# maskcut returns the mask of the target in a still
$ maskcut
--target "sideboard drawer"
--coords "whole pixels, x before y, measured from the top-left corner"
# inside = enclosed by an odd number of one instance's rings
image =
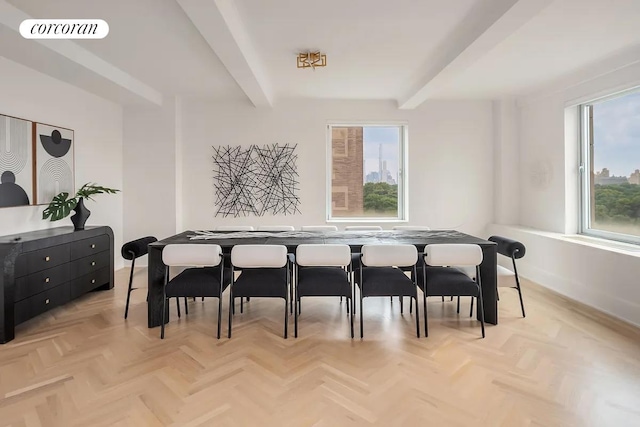
[[[28,273],[32,273],[69,262],[70,250],[70,246],[67,244],[63,245],[53,246],[43,249],[26,253],[26,260]]]
[[[69,283],[65,283],[61,285],[30,297],[16,303],[14,308],[15,322],[17,324],[21,323],[40,314],[60,305],[64,304],[70,300]]]
[[[19,301],[31,296],[62,284],[68,281],[69,277],[68,270],[68,264],[64,264],[52,268],[40,271],[18,279],[16,280],[16,284],[14,296],[14,301]]]
[[[110,251],[105,251],[93,255],[75,260],[70,263],[70,277],[73,279],[90,273],[110,265]]]
[[[106,267],[80,277],[69,282],[71,299],[74,299],[98,287],[109,283],[110,277],[110,269]]]
[[[70,259],[74,260],[97,253],[109,250],[110,248],[110,240],[108,235],[100,235],[90,238],[76,241],[71,243],[70,255]]]

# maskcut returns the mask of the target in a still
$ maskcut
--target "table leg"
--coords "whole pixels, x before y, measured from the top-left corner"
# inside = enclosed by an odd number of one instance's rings
[[[148,253],[148,328],[160,326],[162,322],[162,311],[164,306],[163,297],[163,288],[165,280],[166,266],[162,260],[162,248],[150,246]],[[169,312],[167,303],[166,322],[169,322]]]
[[[497,294],[497,245],[482,246],[483,256],[483,261],[480,267],[480,273],[482,284],[485,322],[498,325]],[[481,320],[477,309],[477,319]]]

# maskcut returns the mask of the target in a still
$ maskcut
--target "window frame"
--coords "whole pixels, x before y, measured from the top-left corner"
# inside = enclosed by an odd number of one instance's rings
[[[403,223],[409,221],[408,214],[408,186],[409,188],[408,173],[408,123],[405,121],[363,121],[351,122],[331,121],[326,124],[326,200],[326,222],[331,223]],[[398,215],[395,217],[333,217],[331,208],[332,204],[332,162],[333,158],[332,147],[332,129],[335,127],[397,127],[401,130],[399,159],[401,161],[398,167]]]
[[[593,160],[593,154],[592,150],[593,144],[593,131],[589,115],[592,114],[592,109],[593,105],[613,99],[640,92],[640,88],[635,88],[618,92],[584,102],[578,105],[579,121],[580,130],[579,135],[579,148],[580,152],[579,157],[578,171],[579,175],[579,204],[578,233],[584,235],[614,241],[640,245],[640,236],[637,236],[592,228],[590,227],[591,209],[591,189],[592,173],[595,174],[594,168],[591,164]]]

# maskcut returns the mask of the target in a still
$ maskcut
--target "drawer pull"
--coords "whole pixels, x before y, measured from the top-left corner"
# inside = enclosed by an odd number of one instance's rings
[[[95,244],[91,244],[91,248],[94,249],[95,249],[96,245]]]
[[[92,279],[91,282],[93,284],[95,284],[96,280],[94,279]]]
[[[45,278],[45,283],[49,283],[50,282],[50,278],[48,277]]]
[[[47,298],[45,301],[45,304],[49,304],[50,303],[50,299]]]
[[[95,260],[94,262],[93,260],[91,263],[91,266],[95,266],[96,264]]]
[[[45,262],[49,262],[50,260],[50,258],[51,257],[47,256],[44,258]]]

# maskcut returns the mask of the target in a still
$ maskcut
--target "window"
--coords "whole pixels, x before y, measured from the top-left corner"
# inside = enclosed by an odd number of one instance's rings
[[[617,240],[640,243],[640,91],[604,98],[581,106],[582,138],[581,177],[581,233]]]
[[[405,158],[407,133],[406,125],[329,125],[328,132],[329,163],[328,168],[328,220],[363,221],[406,220],[405,194],[406,188],[406,162]]]

